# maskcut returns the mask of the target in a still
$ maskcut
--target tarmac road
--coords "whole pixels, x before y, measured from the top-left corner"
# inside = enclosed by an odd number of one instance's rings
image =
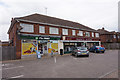
[[[91,52],[89,57],[79,57],[77,58],[73,56],[69,55],[60,56],[56,56],[48,58],[36,59],[32,60],[22,60],[16,61],[4,62],[2,65],[2,76],[4,79],[13,78],[118,78],[118,50],[105,50],[107,51],[103,54],[104,53],[96,53],[98,54],[92,53]]]

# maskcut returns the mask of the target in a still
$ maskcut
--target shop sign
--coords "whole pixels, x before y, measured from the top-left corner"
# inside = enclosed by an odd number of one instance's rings
[[[90,40],[88,41],[92,41],[92,39],[88,38],[80,38],[70,37],[66,37],[66,40],[77,40],[86,41]]]
[[[50,37],[39,37],[36,39],[41,40],[50,40]]]
[[[43,40],[60,40],[60,37],[53,37],[49,36],[51,37],[38,36],[32,36],[20,35],[20,39],[30,39]]]

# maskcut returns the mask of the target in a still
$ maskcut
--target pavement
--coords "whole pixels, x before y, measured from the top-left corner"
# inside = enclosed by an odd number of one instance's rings
[[[63,56],[45,57],[44,57],[40,59],[28,59],[20,60],[4,61],[2,64],[2,70],[1,68],[2,73],[2,77],[3,79],[16,78],[118,78],[118,50],[105,50],[107,51],[103,54],[104,53],[90,53],[90,56],[88,57],[77,57],[77,58],[68,54]]]

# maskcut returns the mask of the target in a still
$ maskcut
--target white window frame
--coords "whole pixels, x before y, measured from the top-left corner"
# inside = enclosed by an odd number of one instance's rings
[[[22,23],[20,23],[20,26],[24,29],[19,30],[22,32],[26,32],[33,33],[34,31],[34,25],[30,24]]]
[[[49,33],[52,34],[59,34],[59,29],[54,27],[49,27]]]
[[[94,37],[94,32],[92,32],[92,37]]]
[[[118,37],[119,38],[120,38],[119,34]]]
[[[98,37],[99,37],[99,33],[95,33],[95,36]]]
[[[79,31],[80,32],[76,35],[80,36],[83,36],[83,31]]]
[[[116,37],[116,35],[113,35],[114,40]]]
[[[87,37],[90,37],[90,32],[85,32],[85,36]]]
[[[74,30],[72,30],[72,35],[75,36],[76,35],[76,31]]]
[[[62,34],[64,35],[68,35],[68,29],[62,29]]]
[[[39,26],[39,33],[45,33],[45,26]]]

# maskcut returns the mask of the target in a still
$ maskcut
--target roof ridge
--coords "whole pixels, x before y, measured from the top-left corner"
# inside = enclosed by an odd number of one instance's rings
[[[23,19],[24,20],[25,19],[26,20],[38,21],[39,22],[41,21],[41,22],[44,22],[44,23],[58,24],[58,25],[70,26],[70,27],[78,27],[78,28],[82,28],[87,30],[88,29],[96,31],[95,29],[89,27],[79,23],[80,22],[70,21],[70,20],[62,19],[57,17],[49,16],[50,15],[38,14],[38,13],[30,14],[31,15],[23,16],[23,17],[17,17],[13,19]],[[37,18],[40,17],[41,19]],[[35,20],[33,20],[34,18]],[[48,19],[49,21],[47,21]],[[33,19],[30,18],[33,18]],[[37,15],[38,15],[38,16]],[[33,17],[32,17],[33,16]]]

